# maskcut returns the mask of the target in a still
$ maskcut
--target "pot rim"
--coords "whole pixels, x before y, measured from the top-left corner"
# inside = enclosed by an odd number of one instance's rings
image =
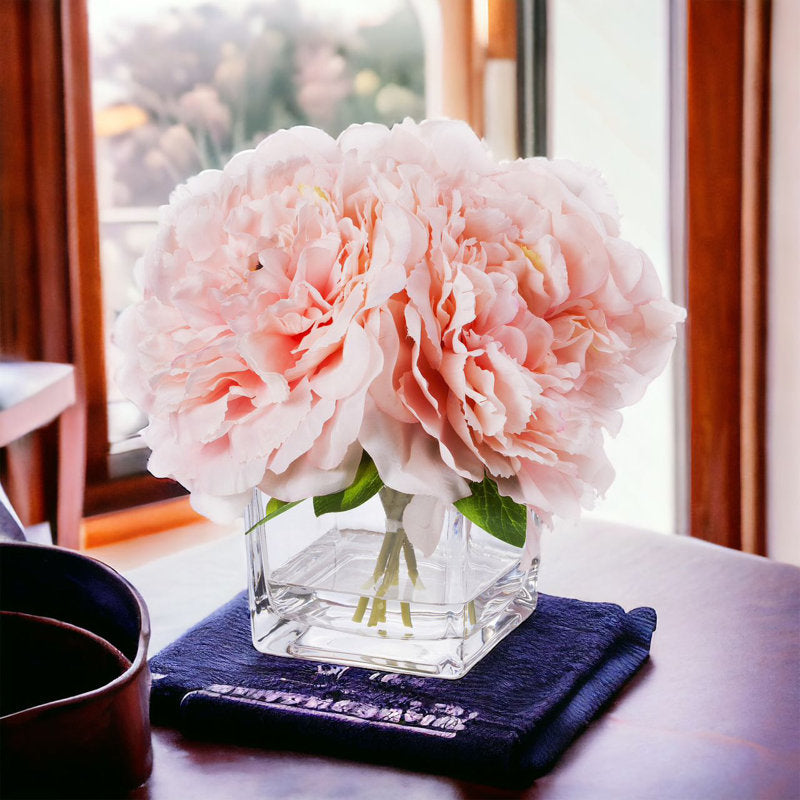
[[[0,553],[5,549],[38,548],[51,552],[55,551],[67,559],[72,558],[90,562],[93,568],[105,573],[116,582],[121,590],[133,598],[139,614],[139,630],[136,654],[129,667],[112,681],[89,691],[29,707],[0,717],[2,723],[13,723],[42,715],[54,709],[60,709],[81,705],[96,699],[105,698],[117,694],[137,679],[142,669],[147,669],[147,652],[151,631],[149,614],[143,598],[136,588],[116,570],[96,558],[58,546],[27,542],[0,542]],[[65,622],[55,617],[50,617],[59,622]],[[87,631],[95,636],[94,631]],[[113,647],[117,646],[107,641]],[[28,613],[23,611],[15,613]]]

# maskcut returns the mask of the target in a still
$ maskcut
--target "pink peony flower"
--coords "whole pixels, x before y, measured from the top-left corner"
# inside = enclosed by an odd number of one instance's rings
[[[463,482],[494,478],[503,494],[529,506],[547,520],[554,513],[572,518],[610,485],[614,473],[603,452],[603,427],[616,434],[621,421],[618,409],[639,399],[649,381],[663,369],[674,344],[676,322],[683,312],[664,299],[652,265],[643,253],[619,238],[616,206],[597,176],[571,163],[534,159],[496,166],[468,126],[454,122],[405,123],[389,131],[375,126],[350,129],[339,140],[345,151],[352,147],[381,173],[377,188],[383,203],[407,209],[426,229],[430,242],[424,260],[407,264],[406,290],[393,296],[380,312],[384,368],[370,389],[360,440],[388,484],[411,493],[425,491],[451,501],[465,494]]]
[[[536,159],[497,165],[466,124],[446,122],[406,123],[396,126],[356,125],[335,140],[308,127],[278,132],[219,171],[204,172],[176,191],[162,214],[159,237],[139,265],[145,299],[121,316],[115,335],[127,358],[119,384],[150,416],[144,438],[153,450],[149,469],[157,475],[175,477],[192,491],[194,506],[215,518],[241,510],[255,485],[286,502],[340,490],[351,483],[364,449],[372,458],[384,483],[399,491],[450,502],[470,494],[470,484],[492,476],[501,492],[544,515],[574,515],[609,485],[614,474],[603,452],[602,429],[617,432],[620,408],[638,399],[670,355],[681,310],[666,301],[647,256],[619,238],[616,207],[597,176],[573,164]]]
[[[137,266],[145,299],[121,315],[114,336],[127,358],[118,380],[124,391],[148,413],[150,423],[142,435],[153,451],[148,468],[156,475],[174,477],[190,489],[195,507],[217,519],[241,510],[254,486],[282,499],[295,500],[344,488],[352,481],[362,453],[357,441],[368,388],[384,364],[376,332],[368,326],[368,310],[383,305],[405,282],[404,260],[411,245],[423,256],[425,241],[412,242],[400,220],[376,214],[369,167],[342,153],[332,138],[314,129],[298,128],[273,134],[255,150],[239,154],[221,171],[205,171],[174,192],[170,205],[161,210],[159,238]]]

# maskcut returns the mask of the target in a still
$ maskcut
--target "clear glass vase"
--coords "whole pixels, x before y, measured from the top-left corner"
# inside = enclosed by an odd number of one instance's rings
[[[434,551],[428,556],[412,545],[402,527],[401,512],[410,497],[390,491],[389,503],[385,491],[354,510],[315,517],[310,500],[255,528],[246,536],[249,559],[249,589],[253,644],[261,652],[362,667],[453,679],[461,676],[536,609],[540,523],[529,510],[528,539],[523,550],[500,541],[467,520],[452,505],[445,511],[442,534]],[[244,517],[247,531],[264,517],[267,498],[257,489]]]

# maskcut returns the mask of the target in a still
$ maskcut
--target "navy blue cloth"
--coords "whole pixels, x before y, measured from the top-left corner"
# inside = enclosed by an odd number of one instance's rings
[[[325,754],[441,774],[490,785],[517,787],[527,785],[550,768],[572,741],[613,698],[647,659],[657,616],[652,608],[638,608],[626,614],[619,606],[540,595],[538,609],[459,681],[403,675],[262,655],[251,644],[246,594],[242,593],[152,658],[151,712],[154,723],[179,728],[190,737]]]

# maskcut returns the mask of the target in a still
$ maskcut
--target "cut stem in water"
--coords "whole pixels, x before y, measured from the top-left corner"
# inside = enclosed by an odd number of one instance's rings
[[[407,573],[412,585],[416,586],[419,580],[418,566],[413,547],[402,527],[402,514],[412,497],[384,486],[379,493],[380,498],[386,514],[386,532],[376,562],[372,577],[372,587],[366,587],[371,592],[360,597],[352,619],[357,623],[363,622],[371,602],[371,608],[366,627],[373,627],[386,622],[386,597],[391,589],[400,585],[400,561],[402,552],[406,565]],[[412,628],[411,605],[409,601],[402,601],[400,605],[401,619],[405,627]]]

